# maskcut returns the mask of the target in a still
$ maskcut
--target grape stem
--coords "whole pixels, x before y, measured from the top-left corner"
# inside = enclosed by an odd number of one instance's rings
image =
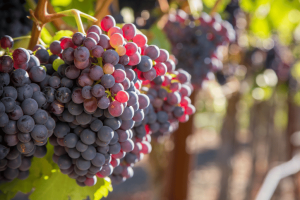
[[[210,16],[213,17],[215,14],[217,10],[218,6],[221,2],[223,0],[217,0],[214,5],[214,6],[210,12]]]
[[[107,98],[111,98],[113,102],[115,100],[113,96],[109,90],[108,88],[105,92],[106,94],[107,92]]]
[[[47,9],[47,5],[48,1],[46,0],[39,0],[35,9],[35,11],[34,11],[30,9],[29,8],[30,16],[29,18],[33,20],[35,24],[32,26],[31,37],[29,44],[28,49],[33,49],[34,46],[38,44],[40,36],[41,36],[41,31],[45,24],[56,19],[66,16],[63,14],[56,14],[58,13],[52,14],[48,14]]]
[[[53,21],[53,23],[54,27],[49,24],[45,24],[45,28],[48,30],[51,35],[54,35],[56,31],[57,30],[61,30],[63,26],[57,26],[57,23],[62,23],[60,22],[64,23],[65,22],[61,19],[59,18]],[[26,0],[27,4],[29,8],[30,9],[34,10],[35,9],[37,5],[35,1],[36,0]],[[48,9],[49,13],[55,13],[55,12],[49,1],[48,3]],[[52,10],[50,9],[51,7],[52,9]],[[64,27],[66,27],[65,25]]]
[[[30,14],[29,18],[33,20],[35,24],[32,28],[31,37],[29,44],[28,49],[33,49],[34,46],[38,44],[40,36],[41,36],[41,31],[45,24],[59,18],[67,16],[71,16],[75,17],[78,28],[80,32],[85,33],[84,30],[82,22],[80,16],[84,17],[95,22],[97,19],[91,16],[81,12],[78,10],[74,9],[63,11],[62,12],[49,14],[47,11],[47,6],[48,0],[39,0],[36,7],[35,11],[29,9]]]
[[[158,0],[160,8],[163,13],[167,13],[169,10],[169,4],[167,0]]]
[[[29,34],[28,36],[24,36],[13,38],[14,42],[16,40],[28,39],[31,39],[31,37]],[[41,38],[39,38],[39,42],[44,46],[46,46],[46,45]]]
[[[59,18],[60,19],[57,19],[52,22],[53,24],[56,28],[56,29],[61,30],[72,30],[73,32],[77,31],[75,29],[67,24],[66,24],[64,20]],[[55,11],[53,7],[49,1],[48,5],[48,9],[50,13],[55,13]]]
[[[56,13],[59,14],[65,14],[67,16],[73,16],[75,18],[78,29],[78,31],[84,34],[85,34],[85,32],[81,18],[82,17],[83,17],[94,22],[97,22],[98,20],[96,18],[82,12],[76,9],[72,9],[70,10],[63,11],[61,12]]]
[[[102,0],[100,7],[97,9],[94,15],[94,17],[98,19],[99,21],[106,15],[106,11],[107,11],[109,6],[112,2],[114,0]]]

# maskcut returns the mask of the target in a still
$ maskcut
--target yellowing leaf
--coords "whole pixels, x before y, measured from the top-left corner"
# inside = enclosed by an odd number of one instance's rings
[[[54,6],[67,6],[73,1],[71,0],[51,0],[51,4]]]
[[[34,200],[42,200],[40,199],[47,200],[62,200],[69,199],[69,196],[72,191],[71,184],[72,185],[71,180],[72,181],[76,182],[75,181],[71,179],[66,175],[63,175],[63,174],[59,172],[54,172],[51,177],[47,180],[44,179],[39,181],[35,184],[35,189],[33,193],[29,196],[29,199]]]
[[[253,17],[250,27],[251,31],[258,36],[262,38],[268,38],[270,35],[270,30],[271,32],[267,19],[265,18],[261,18]]]
[[[164,49],[165,49],[170,52],[171,48],[171,45],[168,39],[163,31],[156,26],[158,25],[153,25],[155,26],[152,26],[150,30],[151,34],[155,35],[154,36],[150,42],[149,40],[149,44],[156,45],[161,48]]]
[[[38,181],[44,177],[44,175],[51,175],[52,166],[51,165],[45,158],[33,158],[32,160],[32,164],[30,170],[30,174],[28,178],[24,180],[22,180],[16,179],[11,182],[6,183],[0,185],[0,189],[5,195],[9,196],[13,193],[18,193],[16,192],[20,191],[24,193],[27,193],[31,191],[35,182]]]
[[[46,44],[50,44],[52,40],[52,37],[48,30],[44,27],[41,32],[41,37],[42,41],[46,43]]]
[[[44,179],[37,182],[39,183],[35,185],[35,189],[33,193],[28,197],[32,200],[62,200],[70,199],[75,200],[80,200],[85,199],[89,196],[91,200],[97,199],[101,199],[103,197],[108,195],[109,191],[113,191],[110,182],[106,179],[98,178],[95,186],[89,187],[82,187],[78,186],[75,180],[70,178],[66,175],[63,174],[59,171],[53,173],[51,177],[46,180]]]
[[[63,30],[59,31],[53,36],[52,41],[56,40],[60,40],[60,38],[65,37],[71,37],[74,33],[72,31],[68,30]]]

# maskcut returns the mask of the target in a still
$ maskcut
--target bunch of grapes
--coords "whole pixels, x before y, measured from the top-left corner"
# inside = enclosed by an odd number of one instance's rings
[[[153,109],[149,112],[147,124],[148,124],[150,130],[156,137],[174,132],[178,126],[178,122],[185,122],[189,120],[189,115],[195,114],[195,107],[191,103],[189,96],[191,95],[193,88],[190,81],[191,77],[187,72],[181,69],[179,69],[164,76],[158,77],[151,82],[151,86],[147,92],[147,94],[150,99]]]
[[[1,47],[7,51],[0,61],[1,75],[10,74],[13,86],[24,87],[28,84],[35,93],[31,94],[27,90],[22,93],[21,109],[30,110],[29,114],[23,110],[25,115],[32,115],[38,131],[35,133],[35,129],[29,131],[33,144],[46,144],[49,136],[49,141],[54,147],[53,161],[58,164],[61,172],[76,180],[77,184],[81,186],[90,186],[95,185],[98,177],[102,178],[112,175],[113,169],[122,170],[123,175],[116,178],[119,182],[133,175],[132,165],[143,158],[143,155],[151,152],[151,132],[162,134],[173,131],[175,122],[188,120],[190,104],[181,105],[191,92],[190,75],[182,70],[175,71],[175,65],[174,58],[165,50],[153,45],[147,45],[147,37],[139,33],[133,24],[126,24],[121,28],[117,27],[114,19],[110,16],[105,16],[100,23],[100,27],[94,24],[87,30],[87,34],[77,32],[71,37],[63,37],[59,40],[52,42],[47,49],[41,45],[36,45],[31,51],[20,48],[14,51],[11,58],[9,49],[13,46],[13,40],[8,36],[1,38]],[[33,106],[29,103],[23,108],[23,103],[28,101],[37,103],[38,111],[31,111]],[[47,138],[37,138],[44,134],[44,126],[47,131]],[[161,93],[160,96],[153,95],[153,91]],[[45,119],[46,114],[47,122],[37,120]],[[6,144],[5,149],[11,146]],[[158,90],[164,87],[164,91]],[[35,114],[40,116],[35,118]],[[25,120],[30,120],[29,116]]]
[[[44,156],[47,152],[46,146],[47,140],[52,134],[55,127],[55,121],[45,109],[46,99],[39,85],[46,77],[46,72],[40,65],[38,58],[33,55],[31,51],[20,48],[13,51],[12,55],[7,54],[0,57],[0,128],[0,178],[1,182],[5,182],[10,181],[16,178],[25,179],[28,177],[31,164],[31,158],[34,156],[39,158]],[[13,45],[13,39],[9,36],[4,36],[1,40],[1,47],[8,51]],[[18,68],[18,66],[27,66],[24,69]]]
[[[221,60],[222,58],[221,54],[218,50],[220,46],[227,44],[235,39],[235,32],[231,24],[226,21],[223,21],[217,13],[213,18],[206,13],[202,13],[201,17],[197,18],[187,15],[183,10],[179,10],[175,13],[169,15],[169,19],[164,28],[165,31],[172,45],[172,51],[178,60],[177,68],[182,68],[191,74],[193,74],[192,79],[192,83],[199,86],[202,84],[203,80],[210,79],[210,73],[218,71],[222,68],[222,64]]]
[[[142,121],[144,117],[144,111],[150,104],[149,97],[139,92],[141,82],[136,75],[136,71],[146,75],[148,71],[155,72],[153,79],[157,76],[153,66],[153,60],[147,56],[141,56],[140,52],[147,42],[147,38],[141,34],[137,34],[134,24],[125,24],[122,28],[116,27],[115,20],[110,16],[105,16],[101,22],[101,28],[95,25],[88,28],[87,35],[77,32],[70,38],[65,37],[51,43],[48,50],[57,57],[53,62],[46,65],[47,71],[47,77],[43,83],[45,95],[53,100],[49,102],[48,110],[57,117],[58,122],[54,130],[54,134],[50,139],[50,143],[55,146],[53,159],[58,165],[63,173],[67,174],[81,186],[93,186],[96,182],[96,175],[102,178],[110,175],[115,167],[120,164],[120,159],[124,157],[126,153],[134,150],[134,144],[132,140],[132,128],[136,122]],[[107,35],[101,32],[106,31]]]
[[[168,69],[168,73],[165,75],[156,77],[153,81],[144,80],[143,83],[142,92],[146,93],[149,98],[151,103],[147,109],[145,109],[145,118],[140,122],[136,122],[133,129],[133,135],[134,149],[130,152],[128,152],[122,160],[120,165],[115,168],[111,177],[112,182],[118,184],[133,176],[134,172],[132,168],[135,163],[143,159],[144,155],[150,153],[152,149],[151,143],[151,135],[156,138],[165,135],[170,134],[178,128],[178,123],[188,121],[190,115],[195,114],[195,108],[191,103],[190,96],[193,90],[193,88],[190,81],[191,77],[187,72],[181,69],[175,70],[174,58],[170,56],[168,62],[173,64]]]
[[[29,32],[30,32],[32,25],[32,21],[26,17],[30,15],[29,14],[28,10],[26,9],[25,0],[12,0],[8,1],[0,1],[0,11],[1,9],[0,16],[0,37],[2,37],[5,35],[9,35],[13,37],[17,37],[25,35]]]
[[[112,173],[113,167],[117,167],[120,163],[120,159],[124,157],[126,153],[134,150],[134,144],[132,140],[132,127],[143,120],[150,101],[147,95],[139,92],[142,82],[138,77],[137,73],[145,80],[152,80],[158,76],[166,74],[167,70],[167,65],[161,62],[167,62],[168,52],[155,46],[150,45],[146,54],[140,54],[148,47],[146,35],[138,34],[134,24],[126,24],[121,28],[116,27],[114,19],[110,16],[106,16],[101,22],[101,28],[95,25],[89,28],[86,35],[79,32],[75,33],[72,38],[64,37],[50,44],[49,49],[52,55],[42,46],[34,47],[35,54],[44,62],[47,73],[46,78],[40,84],[44,93],[48,100],[45,108],[58,120],[52,136],[49,141],[54,147],[53,159],[64,173],[75,179],[80,186],[96,184],[96,177],[106,177]],[[101,33],[106,30],[107,34]]]
[[[273,69],[276,73],[279,80],[280,81],[284,82],[289,80],[290,76],[290,72],[292,65],[294,62],[294,57],[291,52],[288,48],[281,45],[277,42],[275,42],[275,44],[273,48],[267,51],[267,54],[265,60],[265,67],[268,69]]]

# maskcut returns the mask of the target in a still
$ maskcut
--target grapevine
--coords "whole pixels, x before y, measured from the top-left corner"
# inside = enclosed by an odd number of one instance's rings
[[[101,20],[100,27],[96,25],[91,26],[87,31],[76,32],[72,37],[63,37],[52,42],[47,49],[42,45],[35,45],[32,50],[18,48],[12,51],[14,40],[9,36],[1,37],[1,47],[7,51],[1,58],[0,72],[2,77],[1,120],[1,125],[4,136],[1,146],[1,177],[3,182],[8,182],[15,178],[24,179],[28,176],[31,156],[40,157],[45,156],[47,149],[45,145],[49,137],[49,142],[54,148],[53,160],[59,167],[60,171],[76,181],[79,186],[94,186],[97,182],[97,177],[102,178],[112,175],[114,168],[119,171],[122,166],[122,181],[134,175],[131,167],[124,167],[125,163],[132,164],[143,158],[143,154],[151,153],[151,132],[168,133],[179,121],[184,122],[188,120],[188,116],[196,111],[187,97],[191,94],[190,74],[182,70],[175,70],[174,58],[169,56],[168,52],[153,45],[148,46],[146,36],[138,32],[133,24],[126,24],[121,28],[117,27],[114,18],[108,15]],[[160,103],[149,107],[154,98],[160,98]],[[158,91],[158,97],[152,93]]]
[[[226,45],[235,40],[235,32],[232,26],[229,22],[225,21],[217,14],[212,17],[204,12],[197,18],[184,12],[183,10],[179,10],[174,13],[169,13],[169,19],[164,28],[165,31],[172,45],[172,51],[178,60],[177,68],[182,68],[186,70],[191,74],[193,74],[192,79],[192,83],[196,86],[200,87],[204,80],[211,79],[211,72],[215,72],[222,69],[222,55],[219,47]]]

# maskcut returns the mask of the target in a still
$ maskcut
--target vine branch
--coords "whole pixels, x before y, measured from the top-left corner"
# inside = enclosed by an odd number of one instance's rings
[[[163,13],[167,13],[169,10],[169,4],[167,0],[158,0],[160,8]]]
[[[218,0],[216,1],[214,6],[210,12],[210,16],[213,17],[215,14],[217,10],[219,4],[220,4],[222,0]]]
[[[105,12],[108,8],[109,7],[113,0],[103,0],[99,7],[96,11],[94,17],[100,21],[105,15],[106,12]]]
[[[33,49],[34,46],[38,44],[40,36],[41,36],[41,31],[45,24],[55,19],[65,16],[64,14],[48,14],[47,9],[47,0],[39,0],[35,9],[35,11],[31,10],[32,9],[29,10],[30,14],[30,20],[31,18],[34,22],[33,27],[32,25],[31,38],[29,44],[28,49]]]
[[[31,10],[32,9],[29,10],[30,14],[30,19],[34,20],[34,24],[32,28],[31,37],[28,48],[32,50],[34,46],[38,44],[42,29],[45,25],[47,23],[65,16],[74,16],[77,24],[78,28],[79,31],[85,34],[85,33],[81,19],[81,16],[86,18],[95,22],[97,21],[97,19],[91,16],[81,12],[78,10],[74,9],[63,11],[62,12],[49,14],[47,11],[47,5],[48,1],[46,0],[39,0],[36,7],[35,11]]]
[[[64,20],[59,18],[60,19],[56,19],[52,22],[53,24],[56,28],[56,29],[61,30],[66,29],[74,31],[74,28],[65,23],[65,21]],[[49,1],[48,6],[48,11],[51,13],[55,13],[55,11],[53,7]]]

